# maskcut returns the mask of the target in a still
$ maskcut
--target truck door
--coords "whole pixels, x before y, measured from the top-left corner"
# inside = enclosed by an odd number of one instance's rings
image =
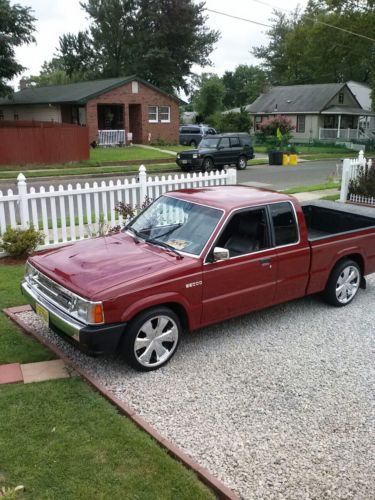
[[[209,252],[203,267],[203,288],[202,325],[222,320],[270,305],[274,302],[277,276],[277,257],[272,245],[267,212],[265,206],[237,211],[229,220]],[[228,249],[230,257],[228,260],[213,262],[213,250],[216,246]]]
[[[278,264],[278,280],[276,294],[276,302],[281,302],[290,300],[301,297],[305,295],[309,276],[310,258],[310,247],[307,242],[305,234],[300,234],[299,227],[305,227],[298,224],[294,207],[291,202],[282,202],[269,205],[270,212],[274,235],[274,243],[277,254]]]

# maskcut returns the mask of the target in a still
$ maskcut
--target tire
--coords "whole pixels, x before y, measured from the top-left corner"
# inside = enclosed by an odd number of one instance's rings
[[[125,333],[122,345],[122,354],[127,362],[134,368],[140,371],[149,371],[154,370],[164,365],[170,360],[177,350],[181,335],[181,323],[177,315],[170,309],[166,307],[157,307],[145,311],[136,316],[130,323],[128,329]],[[163,335],[163,339],[169,339],[163,341],[157,340]]]
[[[213,170],[214,168],[214,163],[212,159],[213,158],[208,157],[204,159],[202,165],[202,171],[205,172],[209,172]]]
[[[197,142],[193,140],[191,140],[189,144],[191,147],[196,148],[197,146]]]
[[[355,298],[361,283],[361,271],[358,265],[354,260],[346,259],[338,263],[331,272],[324,294],[325,301],[336,307],[343,307],[350,303]]]
[[[241,155],[238,160],[237,165],[237,169],[239,170],[243,170],[247,168],[247,158],[243,155]]]

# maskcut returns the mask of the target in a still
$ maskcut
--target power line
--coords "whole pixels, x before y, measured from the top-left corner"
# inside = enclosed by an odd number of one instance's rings
[[[330,24],[308,16],[305,16],[305,19],[309,20],[327,27],[341,31],[349,34],[355,36],[368,40],[375,43],[375,39],[343,28],[333,25]],[[283,11],[288,12],[290,12],[290,10],[273,5],[261,0],[251,0],[254,2],[274,9]]]
[[[217,14],[221,15],[235,19],[251,23],[265,27],[270,28],[273,26],[269,25],[255,21],[248,19],[232,15],[222,12],[206,8],[205,9],[206,11]]]

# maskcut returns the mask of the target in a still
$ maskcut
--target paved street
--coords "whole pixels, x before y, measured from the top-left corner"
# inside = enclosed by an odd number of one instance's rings
[[[256,186],[279,190],[302,185],[308,185],[322,183],[327,181],[327,177],[336,172],[337,165],[341,165],[341,160],[323,160],[321,161],[308,161],[300,163],[297,167],[289,167],[262,165],[254,166],[248,166],[246,170],[238,172],[238,182],[249,184]],[[116,181],[122,175],[100,175],[96,176],[92,175],[88,176],[55,179],[51,177],[40,180],[31,179],[27,185],[34,186],[38,191],[41,186],[49,187],[51,185],[57,187],[61,184],[66,187],[69,183],[75,184],[79,182],[83,184],[87,182],[91,183],[98,179],[107,181],[112,180]],[[4,193],[8,188],[16,189],[16,178],[18,174],[15,172],[14,180],[0,181],[0,189]]]

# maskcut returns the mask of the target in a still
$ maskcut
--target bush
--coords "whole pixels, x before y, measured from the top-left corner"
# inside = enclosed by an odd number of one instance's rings
[[[209,117],[208,121],[212,127],[216,129],[221,132],[245,132],[249,133],[251,128],[252,122],[251,118],[248,112],[241,108],[240,112],[217,113]]]
[[[349,194],[360,195],[371,197],[375,197],[375,159],[372,159],[373,163],[371,168],[367,168],[361,167],[358,174],[356,178],[351,180],[349,183]]]
[[[2,236],[2,242],[0,242],[0,248],[10,255],[12,257],[19,258],[23,258],[34,251],[38,245],[42,243],[44,239],[41,233],[32,227],[25,229],[18,229],[7,228],[7,229]]]

